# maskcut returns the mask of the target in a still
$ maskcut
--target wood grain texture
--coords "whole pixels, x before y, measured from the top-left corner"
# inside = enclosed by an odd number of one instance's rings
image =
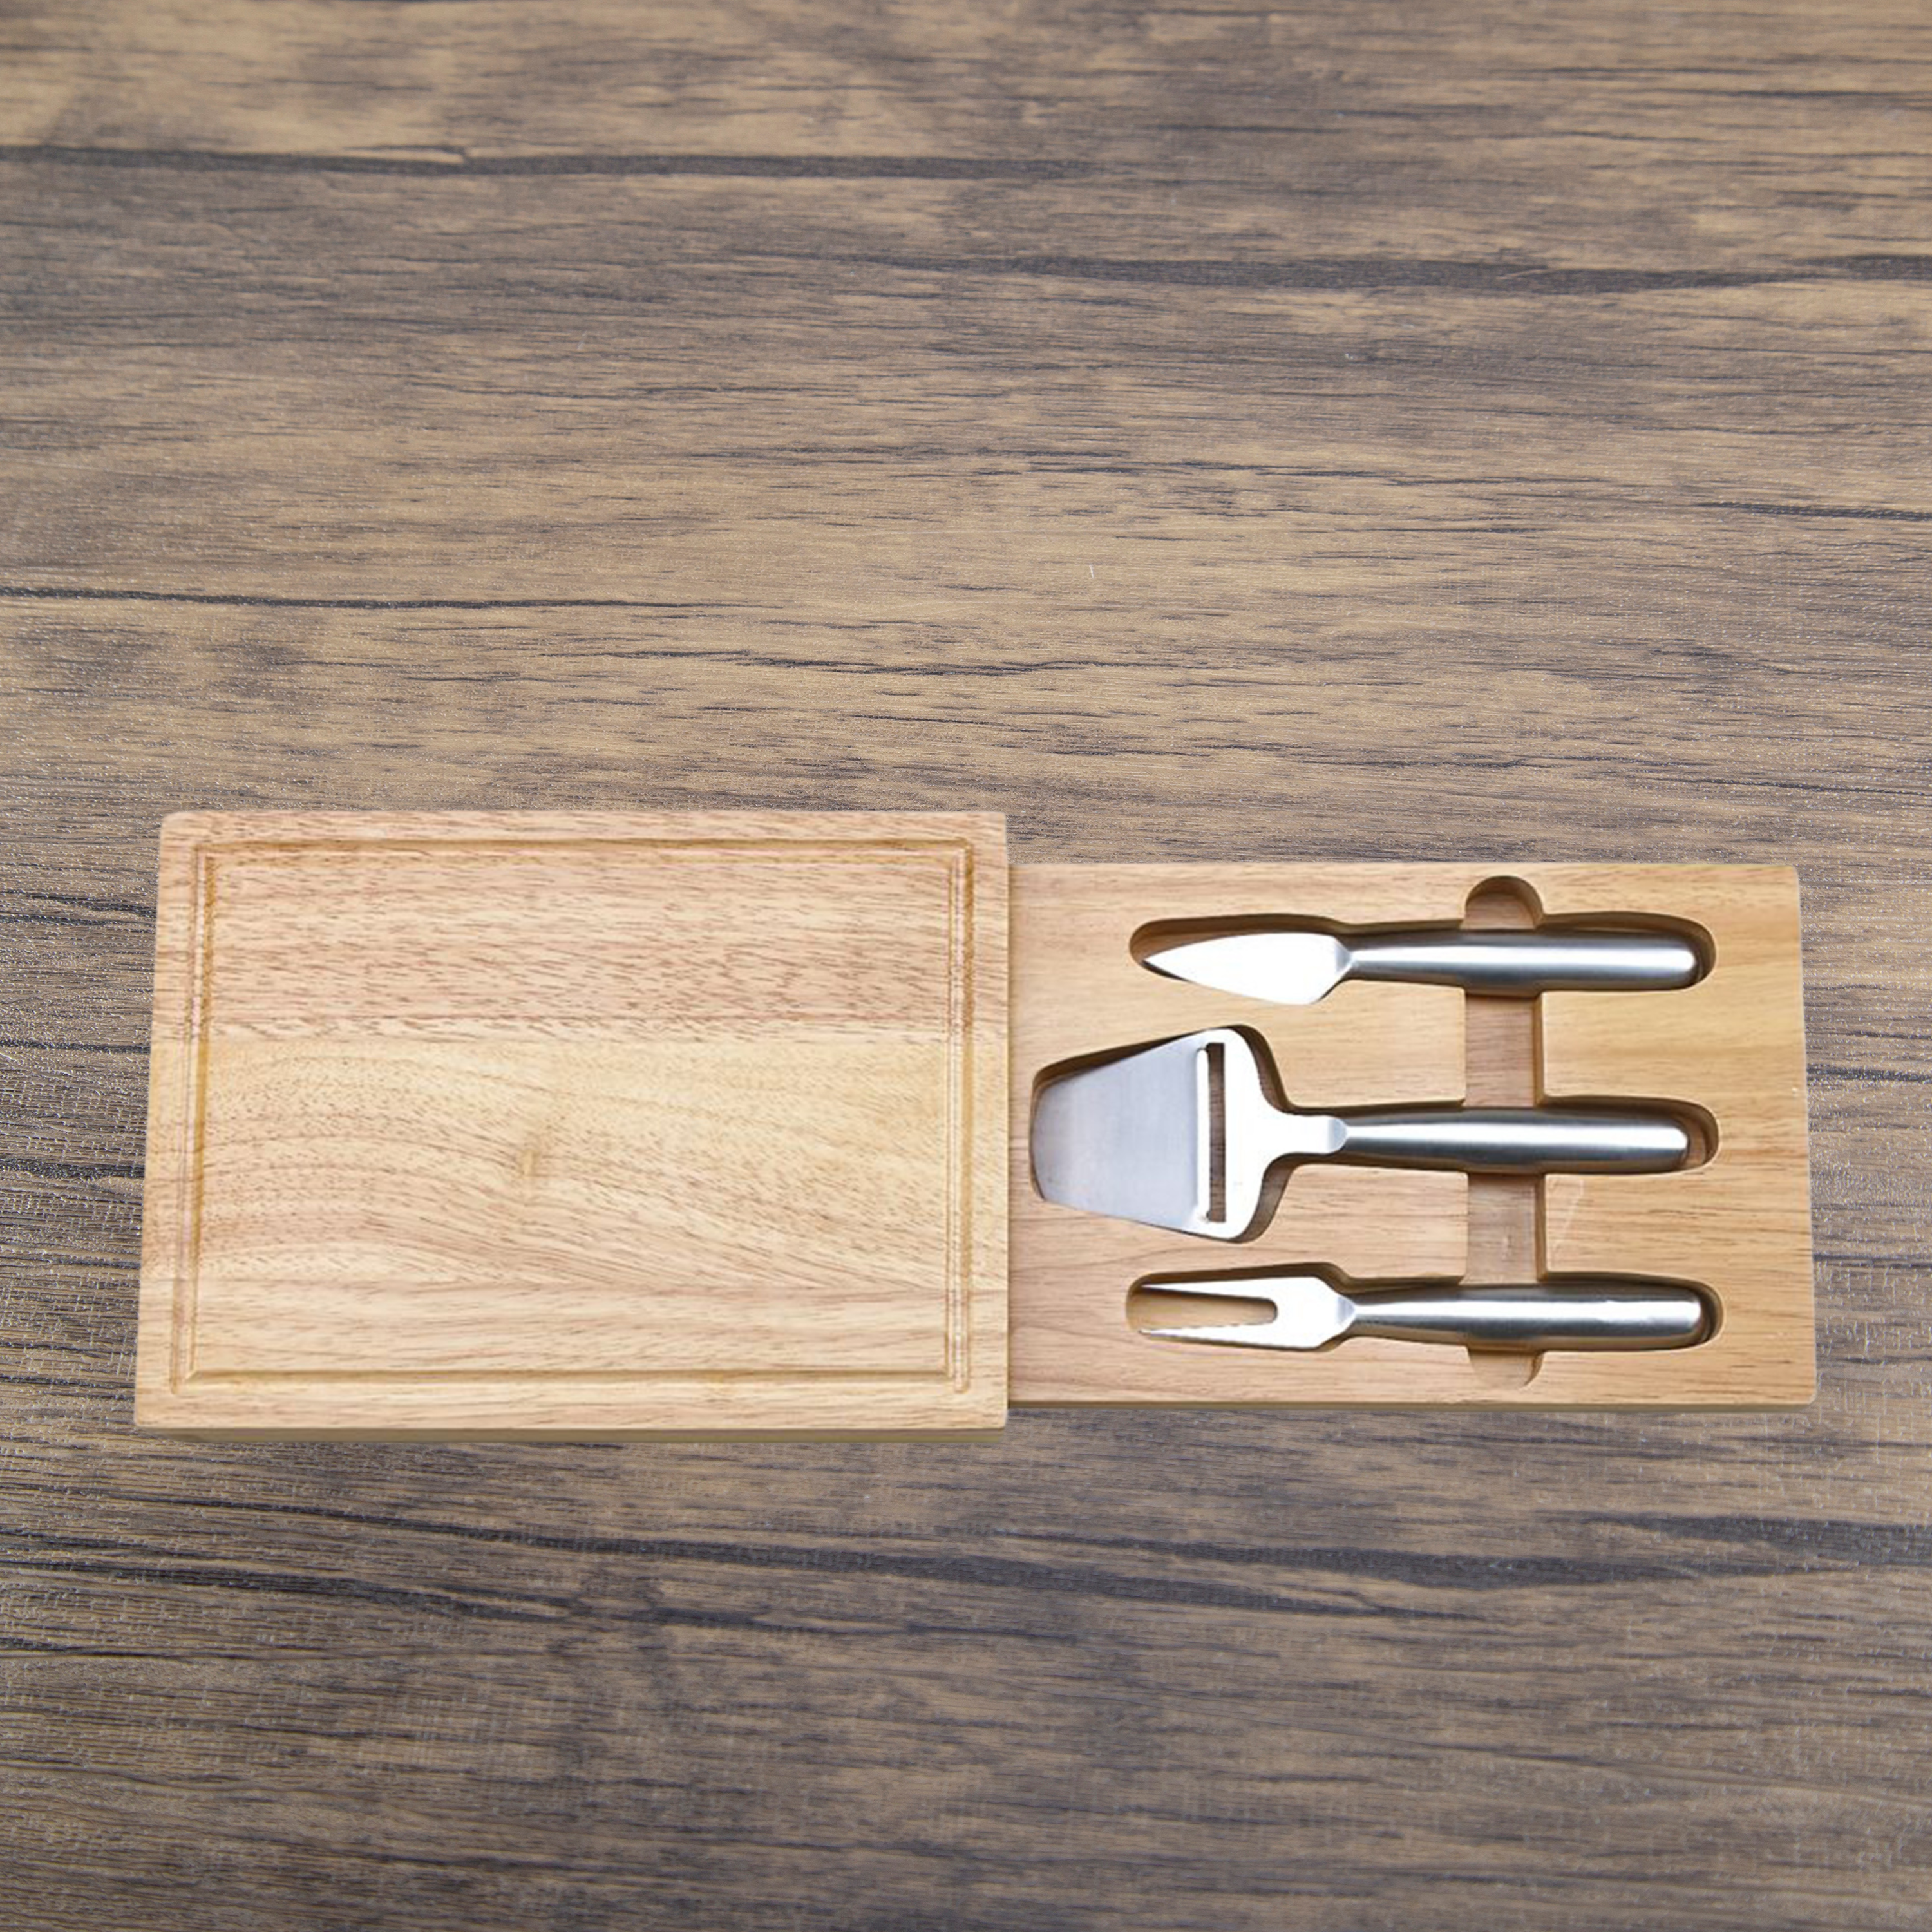
[[[1464,864],[1020,866],[1013,872],[1012,1398],[1018,1403],[1147,1402],[1780,1406],[1813,1395],[1813,1253],[1808,1202],[1803,996],[1796,875],[1780,868]],[[1536,1002],[1526,1103],[1660,1103],[1708,1116],[1716,1138],[1710,1159],[1683,1173],[1644,1177],[1547,1176],[1531,1194],[1528,1252],[1510,1265],[1508,1233],[1472,1227],[1472,1184],[1462,1175],[1307,1165],[1292,1171],[1272,1219],[1253,1240],[1227,1245],[1080,1212],[1044,1198],[1031,1180],[1028,1131],[1040,1084],[1067,1062],[1215,1025],[1246,1027],[1264,1040],[1290,1105],[1317,1110],[1457,1102],[1502,1070],[1474,1060],[1462,994],[1450,988],[1348,982],[1310,1006],[1276,1006],[1161,978],[1136,963],[1136,941],[1159,922],[1261,918],[1356,928],[1460,924],[1479,898],[1508,888],[1528,896],[1553,926],[1603,920],[1667,925],[1712,948],[1712,970],[1694,986],[1672,993],[1551,994]],[[1701,1285],[1722,1310],[1717,1334],[1693,1349],[1638,1355],[1553,1352],[1528,1363],[1372,1338],[1312,1354],[1212,1348],[1149,1339],[1128,1321],[1129,1293],[1142,1277],[1256,1270],[1332,1270],[1354,1282],[1498,1278],[1624,1274]]]
[[[734,1926],[743,1931],[1918,1932],[1932,1876],[1923,1798],[1932,1738],[1932,1216],[1927,362],[1932,323],[1932,32],[1905,2],[1250,8],[630,6],[82,4],[9,10],[0,64],[0,1216],[5,1537],[0,1580],[0,1848],[11,1918],[35,1932]],[[131,1399],[156,827],[187,806],[216,808],[994,808],[1023,862],[1455,860],[1795,863],[1803,874],[1821,1341],[1819,1400],[1786,1416],[1024,1412],[994,1445],[203,1445],[134,1436]]]
[[[1006,1418],[1006,887],[1001,822],[970,814],[178,813],[162,828],[136,1413],[142,1425],[208,1433],[571,1436],[987,1431]]]

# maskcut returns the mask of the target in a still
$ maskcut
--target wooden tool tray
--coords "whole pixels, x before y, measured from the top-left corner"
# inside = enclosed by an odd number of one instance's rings
[[[1000,820],[982,814],[187,814],[163,830],[136,1409],[141,1425],[209,1434],[598,1436],[984,1433],[1016,1402],[1774,1406],[1808,1400],[1814,1380],[1802,992],[1796,875],[1762,867],[1345,864],[1007,867]],[[1696,1117],[1700,1161],[1668,1175],[1524,1180],[1313,1165],[1296,1169],[1268,1226],[1246,1243],[1210,1242],[1054,1206],[1032,1185],[1028,1124],[1042,1075],[1067,1062],[1228,1024],[1264,1037],[1295,1102],[1321,1108],[1669,1100]],[[1280,1265],[1349,1282],[1550,1280],[1602,1271],[1699,1283],[1720,1316],[1708,1340],[1665,1353],[1509,1355],[1364,1338],[1309,1354],[1190,1346],[1142,1333],[1148,1277]],[[1346,983],[1308,1007],[1268,1005],[1162,977],[1138,963],[1149,933],[1256,920],[1354,929],[1607,923],[1695,934],[1709,970],[1683,991],[1478,999],[1442,986]]]

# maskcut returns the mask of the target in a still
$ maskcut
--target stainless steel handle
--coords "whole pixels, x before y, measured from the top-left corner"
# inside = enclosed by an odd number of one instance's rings
[[[1696,951],[1683,940],[1664,934],[1539,933],[1446,933],[1430,937],[1370,938],[1348,942],[1348,976],[1359,979],[1450,985],[1484,994],[1531,997],[1549,991],[1661,991],[1688,986],[1700,976],[1702,964]]]
[[[1345,1331],[1347,1335],[1452,1344],[1510,1352],[1540,1353],[1547,1350],[1646,1350],[1690,1346],[1703,1338],[1712,1323],[1706,1298],[1693,1289],[1662,1288],[1640,1289],[1608,1281],[1579,1280],[1550,1286],[1482,1286],[1441,1292],[1400,1291],[1350,1295],[1355,1314]]]
[[[1690,1155],[1689,1136],[1680,1122],[1665,1114],[1602,1111],[1464,1108],[1334,1116],[1341,1139],[1330,1157],[1352,1163],[1527,1175],[1557,1172],[1637,1174],[1667,1172],[1681,1167]]]

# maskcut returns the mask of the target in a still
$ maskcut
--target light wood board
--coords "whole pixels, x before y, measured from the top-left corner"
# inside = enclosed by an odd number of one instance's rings
[[[964,1431],[1004,1418],[1005,891],[1000,820],[982,814],[178,814],[163,832],[138,1412],[143,1424],[232,1432],[561,1433]]]
[[[1443,865],[1023,866],[1014,872],[1012,1394],[1016,1402],[1492,1403],[1555,1406],[1785,1405],[1811,1399],[1814,1344],[1802,999],[1796,874],[1776,867]],[[1468,1090],[1462,995],[1450,989],[1346,982],[1312,1006],[1282,1006],[1170,981],[1141,967],[1131,950],[1137,932],[1160,921],[1264,916],[1354,926],[1460,922],[1470,896],[1500,878],[1527,886],[1549,921],[1651,920],[1708,937],[1714,963],[1696,986],[1672,993],[1546,995],[1540,1014],[1541,1069],[1483,1068],[1487,1084],[1527,1078],[1523,1100],[1663,1101],[1715,1120],[1715,1154],[1693,1170],[1658,1177],[1544,1179],[1540,1228],[1519,1235],[1522,1208],[1535,1209],[1534,1185],[1473,1184],[1459,1175],[1305,1165],[1293,1172],[1271,1222],[1252,1240],[1223,1244],[1083,1213],[1043,1199],[1030,1177],[1027,1124],[1042,1076],[1065,1062],[1219,1024],[1243,1024],[1265,1036],[1290,1103],[1319,1109],[1461,1101]],[[1367,1337],[1309,1354],[1203,1346],[1147,1336],[1128,1322],[1127,1294],[1142,1277],[1262,1268],[1331,1270],[1357,1282],[1466,1276],[1494,1280],[1496,1262],[1528,1263],[1520,1280],[1607,1272],[1693,1282],[1711,1292],[1722,1311],[1715,1335],[1693,1348],[1655,1353],[1552,1352],[1528,1360]]]

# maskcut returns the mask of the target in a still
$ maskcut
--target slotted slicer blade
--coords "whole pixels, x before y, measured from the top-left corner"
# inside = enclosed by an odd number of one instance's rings
[[[1048,1084],[1036,1105],[1030,1141],[1034,1178],[1042,1196],[1064,1206],[1219,1239],[1239,1239],[1254,1224],[1269,1166],[1282,1156],[1331,1154],[1340,1142],[1340,1124],[1330,1116],[1284,1114],[1265,1095],[1256,1047],[1238,1030],[1212,1028],[1059,1076]]]
[[[1208,1212],[1213,1196],[1211,1102],[1198,1070],[1206,1063],[1192,1036],[1061,1076],[1047,1085],[1038,1100],[1032,1126],[1032,1161],[1036,1185],[1048,1200],[1094,1213],[1180,1229],[1192,1228]],[[1208,1162],[1199,1157],[1204,1144],[1210,1148]]]

